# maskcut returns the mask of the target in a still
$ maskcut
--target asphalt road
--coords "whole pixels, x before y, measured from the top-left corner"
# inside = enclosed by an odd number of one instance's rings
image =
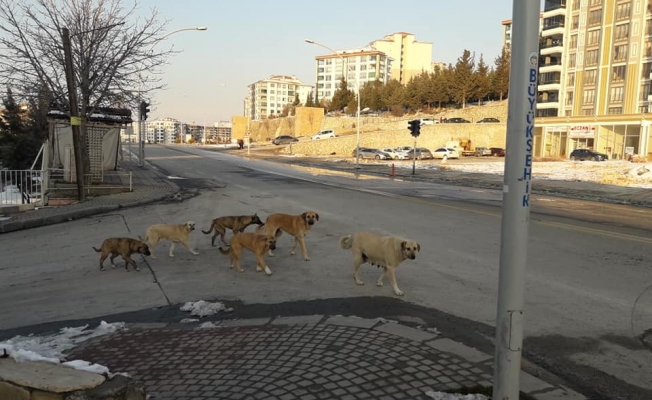
[[[207,189],[200,195],[182,203],[154,205],[68,223],[7,234],[0,241],[0,253],[6,261],[0,267],[0,326],[6,329],[53,321],[88,318],[153,308],[198,299],[220,299],[252,304],[272,312],[265,304],[302,304],[305,309],[323,307],[384,315],[386,302],[392,299],[391,313],[400,309],[432,316],[429,322],[456,338],[483,349],[490,345],[495,316],[500,240],[500,192],[390,179],[292,167],[196,149],[147,146],[147,160],[163,170],[182,187]],[[652,255],[648,228],[651,216],[647,209],[546,197],[534,197],[527,270],[524,349],[527,358],[566,379],[577,390],[594,398],[652,399],[652,356],[642,337],[652,326]],[[312,261],[305,262],[300,255],[289,256],[290,237],[280,237],[276,257],[268,259],[273,276],[256,273],[252,256],[244,257],[245,274],[228,268],[228,259],[210,246],[210,236],[201,233],[216,216],[282,212],[297,214],[310,210],[318,212],[321,218],[306,240]],[[126,273],[122,268],[99,273],[98,254],[91,250],[109,236],[142,235],[148,225],[156,223],[181,223],[194,219],[198,228],[191,237],[201,255],[194,256],[178,245],[173,259],[167,258],[167,242],[157,247],[158,260],[140,261],[143,271]],[[365,286],[356,286],[351,276],[351,255],[337,246],[340,235],[367,229],[417,240],[422,248],[417,260],[404,262],[397,271],[398,284],[405,294],[397,303],[389,285],[379,288],[374,284],[379,271],[368,265],[361,269]],[[373,296],[379,296],[379,309],[369,309]]]

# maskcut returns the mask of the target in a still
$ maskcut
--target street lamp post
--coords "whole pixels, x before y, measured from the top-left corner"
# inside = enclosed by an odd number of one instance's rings
[[[139,115],[139,163],[138,165],[142,167],[144,162],[144,148],[143,133],[144,121],[141,115]],[[203,26],[197,27],[181,28],[170,32],[153,42],[148,51],[148,53],[151,52],[156,44],[170,36],[179,32],[192,30],[203,31],[207,30],[207,27]],[[142,98],[143,80],[141,75],[139,91],[139,103],[143,100]]]
[[[359,164],[360,152],[360,116],[361,110],[360,101],[360,97],[359,74],[354,70],[356,81],[357,105],[357,111],[356,134],[356,163],[355,168],[358,169],[360,168]],[[345,59],[341,55],[331,48],[327,46],[314,41],[310,39],[305,39],[305,42],[319,46],[324,48],[330,51],[341,59],[344,68]],[[348,77],[348,62],[347,64],[347,79]],[[314,89],[317,90],[317,88]]]

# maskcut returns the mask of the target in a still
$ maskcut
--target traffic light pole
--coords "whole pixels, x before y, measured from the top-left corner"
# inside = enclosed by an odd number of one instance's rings
[[[414,140],[413,155],[413,162],[412,171],[412,175],[415,175],[416,171],[416,156],[417,140],[417,136],[414,136]]]
[[[140,104],[139,106],[138,125],[139,129],[139,133],[138,137],[139,143],[139,148],[138,163],[139,167],[143,167],[144,163],[144,153],[143,132],[143,125],[142,114],[140,110]]]

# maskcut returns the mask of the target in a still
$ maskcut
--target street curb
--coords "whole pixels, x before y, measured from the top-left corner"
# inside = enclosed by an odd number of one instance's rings
[[[425,346],[444,353],[452,354],[473,364],[487,366],[493,369],[493,364],[487,364],[494,357],[472,347],[445,337],[437,338],[438,335],[381,318],[367,319],[354,316],[328,315],[296,315],[298,316],[239,319],[226,319],[212,322],[214,326],[206,327],[201,327],[201,321],[187,324],[182,324],[175,322],[165,324],[166,327],[178,327],[183,325],[195,330],[265,326],[313,326],[323,324],[359,329],[372,329],[420,343]],[[585,396],[562,385],[554,386],[521,370],[520,391],[540,400],[586,400]],[[148,329],[148,325],[132,324],[127,324],[127,328],[140,329]],[[492,384],[484,381],[479,384],[488,387]]]

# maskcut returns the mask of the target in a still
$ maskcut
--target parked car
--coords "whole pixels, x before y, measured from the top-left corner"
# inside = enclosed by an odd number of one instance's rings
[[[274,145],[289,144],[300,141],[297,138],[289,135],[282,135],[273,139],[272,142]]]
[[[438,124],[439,122],[440,121],[433,119],[435,118],[423,118],[419,119],[420,123],[421,126],[428,125]]]
[[[391,160],[392,158],[389,154],[381,150],[372,148],[360,148],[360,159],[376,159]],[[356,157],[356,149],[353,149],[352,153],[352,157]]]
[[[382,151],[388,153],[391,157],[393,159],[406,159],[406,156],[404,152],[398,151],[396,149],[386,148],[384,149],[382,149]]]
[[[410,150],[406,153],[407,159],[413,159],[415,156],[415,152],[416,154],[416,159],[422,160],[423,159],[433,159],[434,157],[432,153],[429,149],[423,148],[416,148],[416,152],[414,148]]]
[[[6,205],[10,204],[14,205],[23,203],[23,196],[18,186],[13,184],[5,185],[3,189],[0,193],[0,205]],[[27,196],[25,203],[30,203],[28,194]]]
[[[437,159],[443,159],[445,155],[448,159],[459,159],[460,156],[458,151],[452,148],[448,148],[442,147],[443,148],[439,148],[433,152],[433,157]]]
[[[476,147],[475,150],[475,154],[473,154],[477,157],[490,156],[492,155],[491,149],[490,148],[482,147]]]
[[[312,140],[316,140],[330,138],[335,138],[336,136],[333,130],[321,130],[323,131],[319,131],[316,135],[312,136]]]
[[[504,157],[505,155],[505,149],[503,148],[496,147],[492,147],[490,148],[491,154],[491,156],[498,157]]]
[[[452,117],[454,118],[449,118],[444,120],[445,123],[470,123],[470,121],[460,117]]]
[[[571,152],[570,156],[570,160],[575,161],[577,160],[582,161],[588,160],[597,161],[604,161],[608,160],[608,155],[591,150],[587,149],[576,149]]]
[[[484,118],[476,122],[479,123],[500,123],[500,120],[496,119],[498,118],[493,118],[489,117],[488,118]]]

